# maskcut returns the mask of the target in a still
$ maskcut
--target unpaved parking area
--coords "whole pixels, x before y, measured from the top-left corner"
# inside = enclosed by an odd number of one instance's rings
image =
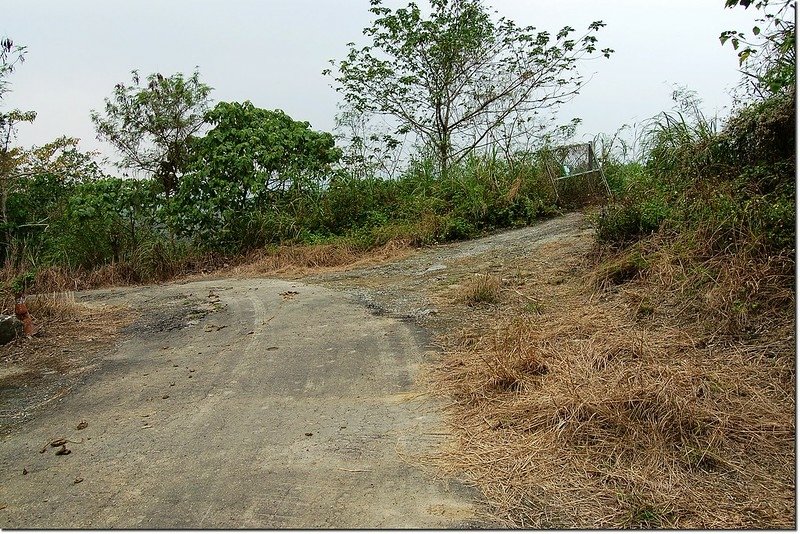
[[[295,282],[229,279],[137,288],[93,291],[79,297],[93,305],[126,305],[139,315],[117,344],[72,392],[38,412],[0,441],[0,526],[7,528],[405,528],[438,528],[476,526],[474,494],[456,482],[438,479],[419,465],[418,458],[433,448],[443,435],[438,406],[414,388],[420,365],[430,360],[425,332],[408,322],[375,314],[347,294]],[[48,444],[58,439],[67,440],[61,447]]]

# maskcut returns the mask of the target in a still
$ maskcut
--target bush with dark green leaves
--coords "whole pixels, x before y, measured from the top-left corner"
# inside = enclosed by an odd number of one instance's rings
[[[617,202],[604,211],[597,220],[598,236],[601,241],[621,245],[657,230],[663,225],[676,232],[690,230],[702,233],[704,241],[710,252],[746,248],[765,254],[793,251],[795,236],[795,95],[791,93],[776,95],[743,108],[731,117],[722,131],[717,132],[707,124],[692,123],[677,115],[665,115],[651,134],[652,147],[643,172],[626,177],[629,182]]]
[[[332,174],[332,166],[341,155],[331,134],[312,130],[307,122],[296,121],[281,111],[272,111],[255,107],[249,102],[222,102],[206,114],[206,121],[214,127],[203,137],[197,139],[191,144],[192,157],[187,174],[183,176],[175,201],[173,225],[180,235],[193,238],[198,247],[239,251],[260,246],[291,237],[296,233],[286,218],[296,218],[306,196],[313,195]]]

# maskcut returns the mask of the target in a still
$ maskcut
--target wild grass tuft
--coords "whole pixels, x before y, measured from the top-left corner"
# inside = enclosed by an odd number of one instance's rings
[[[457,299],[471,306],[483,304],[495,304],[500,301],[501,293],[502,281],[499,276],[486,273],[477,275],[465,283]]]
[[[32,316],[38,320],[47,323],[61,323],[73,321],[80,316],[80,306],[76,301],[74,292],[69,291],[65,292],[44,293],[32,295],[26,298],[26,303]]]

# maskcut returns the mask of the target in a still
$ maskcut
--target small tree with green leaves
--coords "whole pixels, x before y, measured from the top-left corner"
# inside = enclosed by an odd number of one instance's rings
[[[188,78],[180,73],[165,77],[160,74],[151,74],[144,80],[140,79],[138,72],[133,70],[131,85],[120,83],[116,85],[112,97],[106,99],[105,114],[92,110],[91,117],[98,134],[98,139],[110,142],[122,157],[120,167],[142,172],[156,179],[161,185],[166,197],[170,198],[179,186],[179,180],[189,160],[188,141],[200,131],[204,122],[204,114],[208,110],[211,88],[200,81],[197,70]]]
[[[63,230],[58,223],[71,196],[80,184],[104,178],[104,174],[95,161],[96,153],[79,151],[77,138],[60,137],[46,144],[25,149],[16,149],[18,164],[13,175],[13,186],[8,193],[7,204],[8,230],[12,238],[12,260],[27,262],[36,260],[47,261],[55,250],[53,243],[65,241]],[[74,251],[72,244],[66,244],[62,249],[66,251]]]
[[[750,93],[762,97],[783,92],[795,92],[796,76],[796,0],[725,0],[725,8],[740,6],[746,9],[752,6],[761,13],[749,37],[743,32],[732,30],[722,32],[719,39],[723,45],[729,43],[737,51],[740,65]]]
[[[394,10],[384,6],[381,0],[371,0],[371,11],[377,18],[363,31],[372,43],[362,47],[350,42],[347,58],[331,64],[338,69],[335,80],[347,103],[357,109],[391,116],[397,121],[399,134],[414,132],[432,153],[443,172],[472,152],[493,143],[490,135],[504,125],[515,122],[517,129],[507,129],[510,135],[528,135],[527,124],[535,121],[535,116],[562,103],[578,93],[584,82],[577,70],[578,62],[598,51],[596,33],[604,24],[598,21],[591,24],[585,34],[576,37],[574,28],[566,26],[555,35],[529,27],[518,27],[513,21],[503,18],[496,21],[480,0],[431,0],[431,14],[426,16],[416,3]],[[608,58],[613,50],[605,49],[598,52]]]
[[[331,134],[312,130],[309,123],[294,120],[282,111],[261,109],[247,102],[221,102],[205,115],[212,127],[205,137],[195,139],[192,145],[193,157],[190,169],[181,185],[175,210],[176,226],[207,243],[238,247],[245,244],[240,241],[247,221],[254,217],[279,216],[285,215],[288,201],[301,199],[331,176],[333,164],[342,156]]]

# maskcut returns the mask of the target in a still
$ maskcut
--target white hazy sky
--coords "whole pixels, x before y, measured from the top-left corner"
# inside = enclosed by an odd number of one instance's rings
[[[307,120],[317,129],[332,130],[338,98],[329,79],[321,75],[328,59],[344,57],[347,41],[363,42],[361,30],[370,23],[369,0],[69,0],[3,0],[0,16],[0,33],[29,48],[26,60],[10,77],[13,92],[6,96],[3,107],[38,111],[36,123],[20,127],[18,142],[22,145],[42,144],[64,134],[80,138],[83,150],[111,151],[96,139],[89,117],[90,109],[102,109],[116,82],[129,81],[129,70],[138,69],[141,74],[190,72],[198,65],[203,80],[215,89],[211,96],[217,101],[251,101],[258,107],[283,110],[297,120]],[[719,44],[719,32],[728,29],[747,30],[753,26],[754,11],[723,9],[724,0],[486,0],[486,4],[517,23],[555,32],[566,24],[582,31],[594,19],[608,23],[599,35],[599,46],[616,49],[611,59],[588,62],[581,68],[594,78],[576,99],[564,106],[561,112],[564,122],[575,116],[584,119],[579,134],[612,133],[622,124],[643,119],[671,107],[670,94],[675,83],[697,91],[709,112],[723,111],[731,103],[729,92],[739,79],[735,52]]]

